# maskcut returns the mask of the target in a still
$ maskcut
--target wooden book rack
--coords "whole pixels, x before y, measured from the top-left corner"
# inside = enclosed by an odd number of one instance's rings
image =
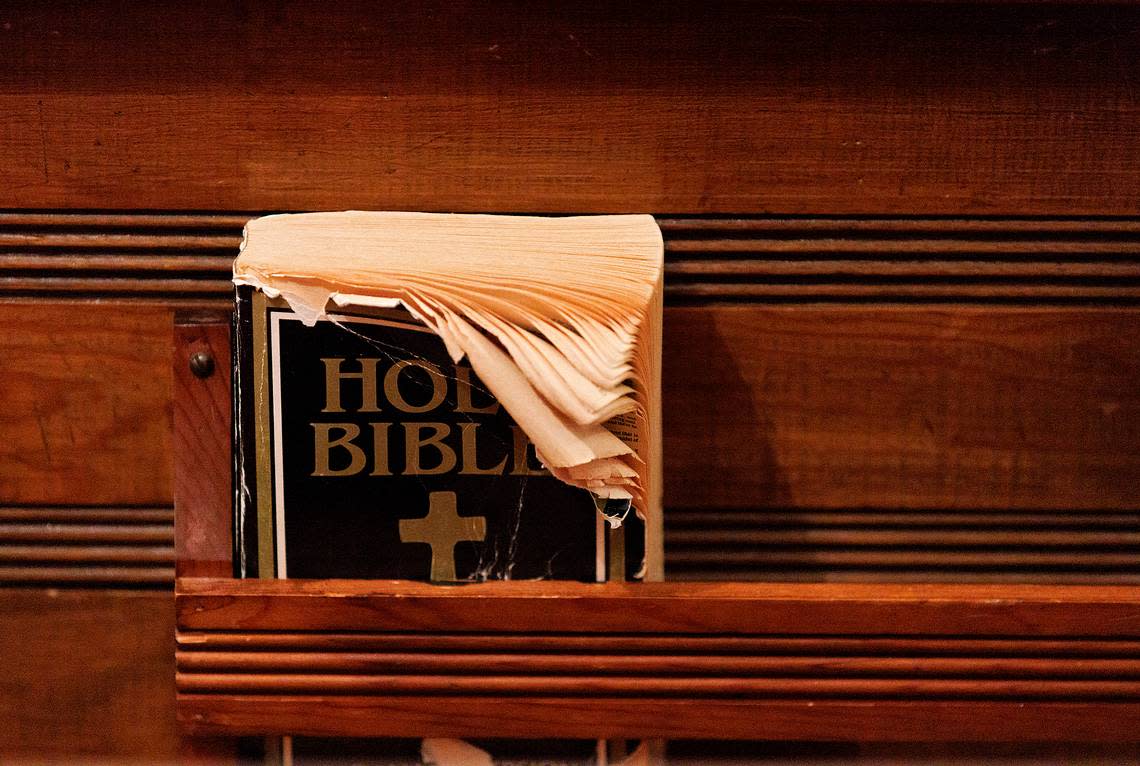
[[[1058,585],[669,583],[615,584],[504,582],[448,587],[403,581],[244,580],[231,577],[231,469],[230,336],[228,317],[216,314],[179,317],[174,334],[174,387],[178,717],[191,735],[256,735],[792,739],[908,741],[1140,741],[1140,592],[1135,587]]]

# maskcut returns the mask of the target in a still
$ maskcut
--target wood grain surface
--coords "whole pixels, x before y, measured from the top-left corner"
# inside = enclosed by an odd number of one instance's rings
[[[664,356],[666,503],[674,507],[1057,509],[1135,509],[1140,503],[1140,391],[1135,384],[1140,354],[1133,332],[1140,314],[1131,309],[1096,309],[865,307],[751,307],[673,308],[666,314]]]
[[[124,591],[169,581],[173,455],[170,332],[174,310],[227,305],[226,274],[243,219],[261,211],[359,208],[538,212],[658,212],[667,240],[666,396],[670,571],[687,578],[1125,582],[1135,577],[1140,483],[1135,325],[1140,304],[1140,137],[1137,102],[1140,9],[1134,3],[671,3],[620,8],[600,0],[563,6],[269,3],[184,5],[13,2],[0,9],[0,577],[6,587],[0,591],[0,760],[170,760],[178,747],[172,724],[169,595]],[[334,726],[343,733],[455,733],[473,713],[486,733],[559,735],[598,715],[592,733],[923,741],[955,739],[1126,740],[1140,730],[1135,703],[1070,694],[1064,703],[1046,700],[789,699],[707,700],[697,716],[686,700],[658,697],[652,710],[633,696],[583,709],[580,698],[438,696],[397,706],[373,695],[301,696],[278,689],[262,696],[184,695],[183,723],[200,731],[260,732],[269,714],[280,732]],[[910,680],[950,682],[958,660],[988,658],[982,681],[1092,684],[1130,677],[1136,642],[1133,612],[1105,616],[1103,603],[1068,610],[1042,599],[1049,620],[1000,623],[1004,638],[974,634],[997,618],[959,609],[960,637],[785,637],[782,648],[761,637],[701,637],[701,651],[736,653],[756,670],[777,652],[826,674],[810,657],[847,654],[857,684],[876,677],[884,656],[905,657]],[[401,649],[379,632],[347,637],[197,630],[205,642],[183,671],[231,680],[233,651],[254,655],[271,674],[355,651],[354,668],[377,674]],[[701,667],[673,638],[624,637],[617,650]],[[501,654],[501,640],[466,636],[458,652]],[[560,637],[533,652],[606,654]],[[1120,636],[1032,636],[1052,625]],[[998,612],[1020,585],[988,592]],[[226,751],[199,744],[182,750],[202,760]]]
[[[8,160],[0,166],[0,207],[273,210],[362,208],[489,211],[749,213],[1136,215],[1140,186],[1135,89],[1139,10],[1129,6],[882,4],[669,3],[619,8],[600,1],[561,6],[512,3],[425,13],[419,3],[317,5],[312,2],[172,8],[118,2],[8,5],[0,58],[0,102]]]
[[[227,322],[217,322],[213,315],[203,318],[180,316],[175,321],[172,342],[172,360],[175,397],[173,427],[178,458],[175,462],[174,481],[176,567],[180,576],[231,576],[233,543],[232,510],[233,506],[232,415],[230,328]],[[200,373],[192,371],[191,360],[196,354],[208,361],[209,368]],[[227,511],[219,516],[218,507]]]
[[[604,584],[511,582],[443,588],[424,583],[341,581],[252,581],[179,579],[177,593],[179,718],[198,733],[293,732],[331,736],[403,734],[430,736],[637,736],[841,739],[852,714],[861,722],[859,739],[888,741],[969,739],[1048,740],[1067,736],[1039,734],[1063,715],[1086,741],[1136,741],[1140,716],[1140,602],[1133,587],[767,584]],[[1002,723],[971,721],[968,713],[1002,716]],[[677,715],[682,708],[710,713],[693,721]],[[301,722],[296,714],[306,706],[321,713]],[[524,716],[505,715],[521,703],[530,707]],[[637,714],[615,715],[624,706]]]
[[[864,583],[611,583],[603,585],[566,582],[519,581],[473,584],[451,589],[409,581],[311,580],[237,580],[217,578],[179,578],[176,596],[178,627],[183,630],[267,631],[454,631],[529,633],[548,632],[723,635],[777,633],[919,635],[1135,637],[1140,634],[1140,592],[1129,586],[1067,586],[1023,584],[935,584],[907,585]]]
[[[7,763],[169,763],[179,752],[174,710],[173,660],[170,637],[174,629],[173,599],[169,593],[144,593],[108,590],[78,590],[0,589],[0,719],[0,759]]]
[[[838,700],[702,700],[697,708],[690,699],[656,700],[637,697],[593,700],[587,705],[578,697],[555,698],[439,696],[399,699],[379,696],[217,695],[186,695],[179,699],[179,720],[187,732],[207,735],[219,732],[261,733],[267,729],[320,736],[333,729],[342,736],[400,736],[409,732],[446,737],[468,737],[474,725],[482,736],[577,737],[584,729],[599,737],[681,737],[699,739],[735,739],[843,741],[855,736],[862,742],[937,743],[970,741],[1051,743],[1078,740],[1085,743],[1134,741],[1140,718],[1136,704],[1113,702],[1071,703],[1046,702]],[[933,746],[924,750],[927,758],[946,754]],[[915,750],[902,748],[902,762],[915,757]],[[1042,749],[1032,749],[1027,755],[1041,754]]]
[[[105,307],[97,305],[54,307],[22,303],[0,305],[0,428],[0,505],[170,505],[171,455],[170,311],[132,307]]]

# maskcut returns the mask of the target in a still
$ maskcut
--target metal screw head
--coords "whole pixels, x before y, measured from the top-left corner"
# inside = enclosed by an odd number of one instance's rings
[[[207,352],[199,351],[194,353],[190,357],[189,364],[190,369],[195,376],[202,379],[210,377],[214,373],[215,364],[212,355]]]

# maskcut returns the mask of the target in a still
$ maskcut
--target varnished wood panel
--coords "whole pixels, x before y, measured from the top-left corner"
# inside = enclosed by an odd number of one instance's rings
[[[149,7],[135,3],[17,4],[0,17],[0,208],[272,210],[359,207],[449,210],[813,214],[796,232],[712,229],[669,251],[669,301],[707,318],[722,363],[741,357],[740,378],[688,415],[681,388],[668,393],[681,417],[669,469],[686,479],[683,460],[709,455],[702,428],[739,441],[715,468],[746,491],[731,508],[713,485],[672,485],[674,508],[692,517],[712,511],[747,519],[738,561],[787,540],[757,537],[770,513],[796,516],[791,527],[810,550],[916,546],[949,535],[939,554],[982,550],[971,542],[998,517],[1025,535],[1021,549],[984,546],[990,563],[1045,551],[1120,556],[1136,509],[1134,401],[1111,391],[1136,389],[1132,352],[1119,346],[1133,316],[1114,307],[1137,304],[1136,230],[1115,220],[1048,224],[965,221],[894,230],[902,218],[919,215],[1136,215],[1140,189],[1136,92],[1139,12],[1135,7],[707,4],[679,3],[624,10],[603,2],[563,6],[265,3]],[[64,583],[102,557],[139,566],[132,536],[92,504],[162,514],[170,502],[169,309],[227,302],[225,275],[241,215],[67,219],[35,212],[0,226],[0,380],[0,493],[10,565]],[[687,701],[622,699],[586,709],[580,700],[433,698],[417,706],[349,695],[324,699],[277,694],[227,703],[186,699],[184,721],[201,729],[264,730],[251,716],[271,715],[281,730],[306,731],[318,709],[345,734],[426,729],[452,734],[476,712],[484,733],[556,734],[598,715],[594,736],[615,733],[890,739],[1136,737],[1136,705],[1115,702],[711,701],[696,714]],[[169,684],[169,622],[115,606],[96,593],[68,606],[44,591],[35,602],[0,601],[2,754],[168,761],[174,742],[155,671]],[[896,320],[871,302],[934,302],[902,347],[929,346],[929,366],[892,344]],[[742,323],[722,303],[810,302],[807,341],[787,332],[789,312],[751,304]],[[724,420],[732,401],[768,411],[769,398],[786,414],[747,427]],[[692,536],[697,517],[672,553],[700,553],[725,542]],[[817,333],[844,317],[855,317],[837,342],[863,351],[862,361]],[[837,518],[851,503],[884,513],[869,527]],[[895,214],[898,221],[848,220],[829,230],[832,213]],[[1041,334],[1009,325],[1011,315],[1059,322]],[[961,320],[950,302],[1003,304]],[[693,348],[705,336],[686,338],[670,314],[673,347]],[[985,389],[983,381],[1028,387],[1023,408],[1009,388]],[[73,557],[54,573],[36,556]],[[1039,308],[1096,303],[1080,315]],[[847,407],[822,413],[847,386]],[[1044,384],[1046,367],[1060,369],[1054,390]],[[1060,449],[1049,428],[1071,432]]]
[[[666,503],[674,507],[1070,509],[1135,509],[1140,502],[1140,387],[1136,386],[1140,357],[1134,331],[1140,316],[1136,309],[1059,308],[785,307],[674,308],[666,312],[664,368]]]
[[[665,391],[667,504],[680,508],[810,508],[1135,509],[1140,502],[1140,398],[1135,384],[1140,354],[1131,338],[1140,310],[1100,308],[781,306],[714,306],[666,309]],[[28,306],[0,303],[0,315],[8,329],[0,387],[12,403],[0,452],[5,471],[0,500],[6,503],[170,503],[169,311],[89,305]]]
[[[174,440],[179,459],[175,461],[174,484],[177,566],[179,576],[228,576],[232,574],[233,529],[231,521],[233,504],[232,422],[230,328],[224,314],[220,323],[210,316],[203,321],[178,316],[173,330],[172,350],[174,389]],[[208,368],[193,372],[189,361],[198,354],[205,360]],[[221,524],[217,523],[219,507],[225,509]]]
[[[129,3],[8,5],[0,56],[0,131],[8,159],[0,167],[0,207],[259,209],[393,208],[434,210],[960,214],[1136,214],[1140,188],[1136,93],[1139,11],[1133,7],[1044,5],[673,3],[617,7],[602,3],[465,5],[425,13],[420,3],[326,5],[311,2],[172,8]]]
[[[442,653],[408,645],[412,642],[404,636],[402,650],[392,651],[379,636],[359,635],[377,646],[367,651],[322,651],[324,633],[301,637],[289,650],[265,650],[252,642],[236,651],[204,650],[196,634],[183,635],[177,660],[180,688],[189,693],[289,693],[342,694],[380,692],[489,691],[553,696],[584,692],[669,697],[698,689],[710,695],[889,696],[951,697],[955,696],[1033,698],[1140,697],[1140,646],[1126,641],[1109,657],[1097,656],[1094,648],[1076,659],[1017,655],[1021,644],[1033,648],[1034,641],[1006,641],[1012,646],[995,648],[999,655],[975,654],[954,645],[961,640],[939,642],[938,650],[950,656],[910,655],[900,652],[892,656],[834,655],[834,647],[821,640],[816,654],[746,652],[724,656],[704,644],[717,642],[693,637],[658,641],[654,655],[627,653],[620,636],[596,638],[590,647],[574,635],[569,642],[545,635],[522,652],[504,637],[500,652],[469,648],[456,640]]]
[[[54,306],[4,302],[0,307],[0,489],[0,505],[170,505],[171,451],[170,310],[92,305]]]
[[[955,739],[930,731],[933,724],[955,725],[957,738],[1033,739],[1063,711],[1084,740],[1136,740],[1140,713],[1140,624],[1136,590],[1128,587],[831,585],[496,583],[444,589],[424,583],[344,581],[245,581],[179,579],[177,587],[179,719],[196,732],[292,731],[325,735],[594,736],[845,738],[852,710],[864,708],[860,739]],[[975,715],[1017,711],[999,727],[958,721],[971,708]],[[716,726],[675,716],[681,706],[712,712]],[[496,715],[518,702],[530,707],[524,723]],[[303,723],[294,714],[307,704],[314,713]],[[487,716],[461,713],[477,707],[497,712]],[[640,711],[636,716],[613,715],[622,706]],[[579,712],[568,717],[563,710],[573,699]]]
[[[174,712],[174,671],[170,637],[174,628],[173,597],[168,593],[135,593],[119,591],[68,591],[0,589],[0,736],[0,761],[7,763],[45,762],[166,763],[176,759],[178,743]]]
[[[1107,702],[1086,703],[961,701],[765,700],[651,700],[637,697],[586,701],[576,697],[557,698],[438,696],[405,699],[354,696],[242,695],[185,695],[179,702],[179,719],[189,733],[263,733],[268,725],[275,731],[320,735],[332,729],[344,736],[405,736],[411,731],[420,736],[471,737],[475,725],[478,736],[539,737],[594,736],[608,738],[668,738],[735,739],[909,742],[1011,741],[1030,742],[1132,742],[1140,728],[1140,714],[1135,704]],[[913,751],[903,750],[903,763],[914,757]]]
[[[1135,637],[1140,634],[1140,592],[1130,586],[954,585],[702,583],[610,583],[605,585],[565,582],[515,581],[465,585],[460,588],[443,588],[427,583],[396,581],[324,580],[243,580],[180,577],[176,596],[178,625],[181,630],[271,631],[452,631],[526,633],[548,632],[722,635],[780,633],[927,635]]]

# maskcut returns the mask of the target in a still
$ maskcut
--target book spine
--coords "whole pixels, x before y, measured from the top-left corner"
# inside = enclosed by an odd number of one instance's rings
[[[233,474],[233,575],[239,578],[258,577],[256,472],[256,451],[253,402],[244,398],[242,394],[253,391],[253,367],[251,355],[252,331],[252,287],[238,285],[235,289],[235,299],[232,328],[232,376],[234,394],[232,398],[233,421],[235,425],[232,436]]]

